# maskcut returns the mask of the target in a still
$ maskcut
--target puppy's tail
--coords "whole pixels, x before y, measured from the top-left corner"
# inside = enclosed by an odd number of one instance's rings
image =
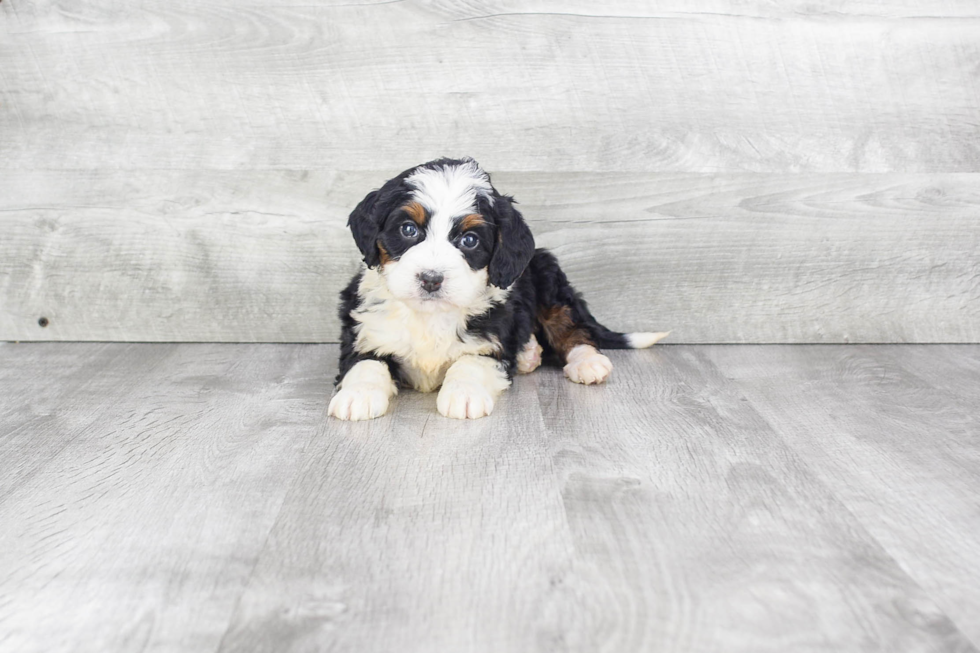
[[[641,349],[650,347],[668,336],[671,332],[644,332],[622,333],[611,331],[597,322],[592,325],[592,330],[597,340],[597,344],[600,349]]]

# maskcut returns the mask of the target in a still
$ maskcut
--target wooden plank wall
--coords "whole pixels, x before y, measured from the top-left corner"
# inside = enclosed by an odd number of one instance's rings
[[[554,248],[600,319],[613,328],[673,330],[673,342],[980,342],[980,5],[974,1],[641,1],[509,0],[338,2],[5,0],[0,1],[0,340],[336,341],[335,295],[359,262],[343,223],[358,199],[399,170],[440,155],[473,155],[492,173],[500,190],[516,195],[542,246]]]

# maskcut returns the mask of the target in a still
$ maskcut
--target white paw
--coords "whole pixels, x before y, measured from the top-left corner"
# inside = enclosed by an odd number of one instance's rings
[[[458,419],[475,419],[490,415],[494,406],[494,397],[486,388],[479,384],[465,381],[449,380],[443,384],[437,398],[437,409],[443,416]]]
[[[381,416],[387,411],[389,403],[389,393],[385,388],[371,385],[354,385],[342,389],[331,399],[328,409],[328,414],[342,420],[349,420],[354,421],[371,419]]]
[[[540,366],[542,361],[541,357],[543,350],[533,334],[517,356],[517,369],[519,374],[527,374],[532,372]]]
[[[604,382],[609,375],[613,367],[609,358],[602,354],[596,352],[585,355],[570,358],[569,362],[563,368],[566,377],[573,382],[585,384],[596,384]]]

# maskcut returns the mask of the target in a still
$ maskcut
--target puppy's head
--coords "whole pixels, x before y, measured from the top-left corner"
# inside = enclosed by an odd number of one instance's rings
[[[519,277],[535,252],[533,236],[511,198],[499,194],[490,183],[489,177],[473,159],[440,159],[408,170],[387,182],[381,189],[369,193],[351,213],[348,223],[368,267],[379,267],[391,294],[421,310],[466,308],[480,302],[486,296],[488,285],[506,289]]]

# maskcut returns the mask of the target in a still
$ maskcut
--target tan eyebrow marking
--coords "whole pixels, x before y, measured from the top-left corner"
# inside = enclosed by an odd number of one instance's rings
[[[468,214],[459,221],[461,231],[467,231],[486,224],[486,222],[482,215],[478,214]]]
[[[421,228],[426,223],[426,212],[423,206],[416,201],[411,201],[402,208],[414,222]]]

